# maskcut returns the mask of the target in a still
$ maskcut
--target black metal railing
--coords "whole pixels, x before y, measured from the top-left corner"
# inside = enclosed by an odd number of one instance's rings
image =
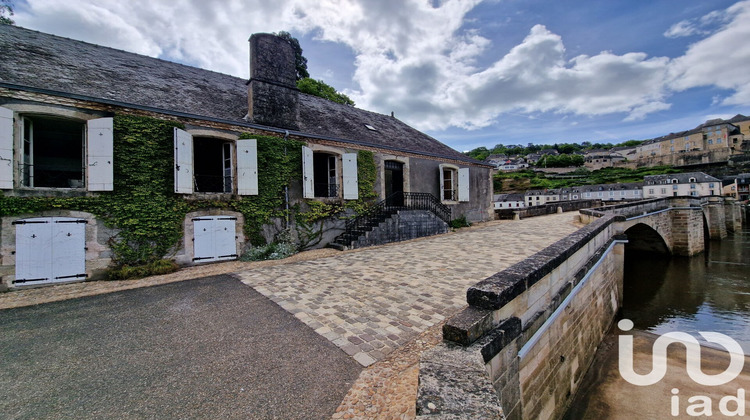
[[[326,198],[331,198],[339,196],[339,185],[330,182],[328,183],[314,183],[314,191],[315,197]]]
[[[195,192],[206,192],[221,193],[232,192],[232,177],[230,176],[215,175],[195,174],[194,176],[195,188]]]
[[[343,245],[348,246],[355,240],[364,233],[372,230],[376,226],[401,210],[423,210],[431,212],[446,223],[450,223],[451,219],[451,208],[441,203],[436,197],[429,193],[396,192],[387,197],[386,199],[370,207],[346,223],[345,230],[334,242]]]

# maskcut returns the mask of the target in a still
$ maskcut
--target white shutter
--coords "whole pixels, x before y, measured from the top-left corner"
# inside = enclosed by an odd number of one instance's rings
[[[215,247],[213,227],[214,218],[193,218],[194,234],[194,261],[208,261],[214,259],[215,255]]]
[[[343,165],[342,171],[343,175],[343,197],[347,200],[354,200],[358,199],[357,157],[357,153],[347,153],[342,155]]]
[[[314,177],[313,154],[312,149],[305,146],[302,147],[303,181],[303,198],[314,198]]]
[[[0,107],[0,189],[13,189],[13,174],[14,170],[13,163],[13,111],[7,108]]]
[[[257,153],[257,139],[245,139],[237,141],[236,145],[237,153],[238,194],[241,195],[258,195],[258,176]]]
[[[444,187],[445,180],[444,175],[444,170],[442,166],[442,165],[438,167],[439,173],[439,180],[438,197],[440,201],[444,201],[445,198]]]
[[[51,282],[63,282],[85,278],[85,225],[84,220],[71,218],[53,218],[51,226],[52,230],[52,277]]]
[[[88,121],[87,126],[87,161],[88,191],[113,191],[113,118],[101,118]]]
[[[174,156],[175,164],[174,172],[175,192],[181,194],[192,194],[194,190],[193,157],[193,146],[192,135],[185,131],[178,128],[174,128],[174,144],[175,152]]]
[[[458,201],[463,202],[468,202],[470,199],[470,195],[469,193],[470,189],[469,172],[469,168],[460,168],[458,171]]]
[[[218,217],[214,222],[214,230],[215,256],[217,260],[231,260],[237,258],[237,253],[235,229],[236,218],[227,216],[225,217]]]
[[[35,284],[39,282],[48,282],[52,277],[52,237],[51,218],[22,219],[16,223],[16,229],[15,278],[18,285]]]

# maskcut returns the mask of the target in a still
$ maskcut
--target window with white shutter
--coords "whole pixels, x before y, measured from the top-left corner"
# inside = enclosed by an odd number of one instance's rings
[[[175,192],[179,194],[192,194],[194,190],[193,155],[193,143],[191,134],[178,128],[174,128],[174,165],[174,174]]]
[[[113,118],[101,118],[87,121],[87,151],[88,191],[113,191]]]
[[[347,200],[354,200],[358,199],[358,186],[357,163],[357,153],[347,153],[342,155],[343,166],[342,164],[343,184],[343,197]]]
[[[258,176],[257,153],[257,139],[244,139],[237,141],[237,163],[238,195],[258,195]]]
[[[13,161],[13,111],[7,108],[0,107],[0,189],[13,189],[13,174],[14,170]]]

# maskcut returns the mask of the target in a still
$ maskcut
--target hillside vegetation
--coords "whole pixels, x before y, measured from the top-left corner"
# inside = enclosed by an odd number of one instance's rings
[[[494,193],[505,193],[520,192],[530,189],[550,189],[587,185],[638,182],[643,182],[644,176],[674,173],[682,172],[669,166],[658,166],[635,169],[621,168],[605,168],[593,171],[582,168],[562,176],[534,172],[532,170],[494,174]]]

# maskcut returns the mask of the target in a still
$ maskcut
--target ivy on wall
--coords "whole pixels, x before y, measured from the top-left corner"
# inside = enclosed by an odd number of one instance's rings
[[[90,212],[107,225],[118,230],[117,236],[110,240],[114,261],[117,266],[149,264],[165,256],[178,245],[183,235],[182,228],[186,213],[202,209],[217,208],[240,212],[245,218],[244,231],[249,241],[256,245],[265,243],[261,228],[275,217],[285,217],[285,188],[294,180],[302,179],[302,143],[295,140],[243,133],[240,138],[253,138],[258,140],[259,195],[255,196],[244,196],[231,200],[192,200],[173,193],[173,127],[183,127],[178,123],[146,117],[115,115],[114,120],[114,191],[83,197],[8,197],[0,194],[0,216],[31,214],[56,209]],[[328,204],[312,201],[308,202],[309,211],[299,214],[306,220],[313,221],[337,215],[347,209],[360,212],[377,197],[374,188],[377,170],[372,152],[359,150],[358,159],[359,199],[340,204]]]

